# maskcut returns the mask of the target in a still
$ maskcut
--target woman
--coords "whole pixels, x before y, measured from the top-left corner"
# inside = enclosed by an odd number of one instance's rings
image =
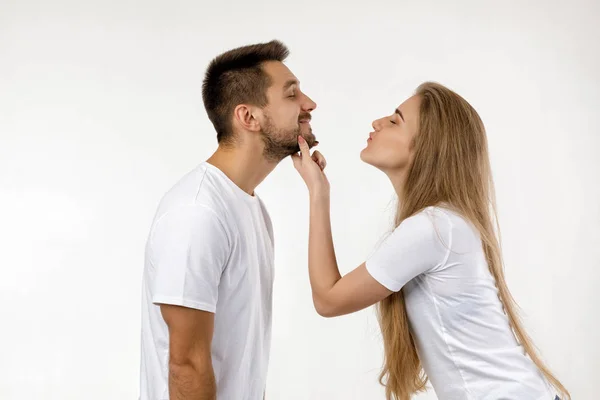
[[[404,400],[424,389],[429,378],[439,399],[555,399],[556,392],[570,400],[570,394],[539,358],[515,311],[516,306],[506,285],[495,224],[494,194],[484,126],[477,112],[460,96],[439,84],[425,83],[389,116],[376,120],[361,159],[382,171],[388,176],[398,196],[395,230],[368,260],[342,278],[339,272],[332,242],[330,222],[329,184],[323,170],[326,160],[316,150],[311,158],[306,141],[298,137],[301,153],[293,156],[294,165],[310,190],[309,274],[315,308],[322,316],[331,317],[354,312],[377,303],[385,350],[384,364],[379,381],[386,386],[386,398]]]

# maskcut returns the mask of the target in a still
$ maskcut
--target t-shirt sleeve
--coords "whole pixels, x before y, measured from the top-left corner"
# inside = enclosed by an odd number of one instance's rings
[[[152,284],[152,303],[178,305],[215,313],[216,308],[219,283],[229,256],[230,243],[225,228],[213,210],[200,206],[185,206],[178,209],[170,211],[159,219],[153,229],[150,244],[151,261],[155,269],[154,280]]]
[[[404,220],[385,240],[381,245],[366,262],[366,268],[372,277],[391,291],[397,292],[409,281],[419,275],[440,267],[446,260],[451,243],[449,220],[443,217],[435,217],[428,212],[424,211]]]

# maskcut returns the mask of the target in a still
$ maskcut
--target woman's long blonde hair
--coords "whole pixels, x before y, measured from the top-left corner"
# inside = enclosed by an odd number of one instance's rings
[[[446,203],[473,224],[479,231],[490,271],[495,279],[501,301],[515,336],[526,352],[547,379],[565,398],[570,399],[568,391],[543,363],[536,351],[517,314],[517,306],[508,289],[504,275],[500,246],[494,191],[485,128],[478,114],[464,98],[438,83],[425,82],[417,88],[416,94],[421,100],[418,132],[413,141],[414,160],[409,168],[395,219],[395,227],[407,218],[430,206]],[[379,303],[378,314],[384,342],[384,365],[378,381],[386,387],[386,400],[409,400],[413,394],[424,390],[428,379],[423,370],[409,326],[403,294],[400,290]]]

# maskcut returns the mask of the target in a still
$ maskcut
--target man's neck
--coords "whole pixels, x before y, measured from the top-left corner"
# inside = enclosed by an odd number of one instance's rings
[[[278,164],[278,162],[267,161],[262,155],[262,149],[234,148],[223,148],[220,146],[207,161],[209,163],[220,170],[235,184],[248,194],[253,196],[255,188],[269,175]]]

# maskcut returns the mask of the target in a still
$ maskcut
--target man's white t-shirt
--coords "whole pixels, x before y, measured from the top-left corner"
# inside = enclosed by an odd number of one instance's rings
[[[169,400],[168,381],[169,340],[168,328],[161,314],[159,304],[172,304],[215,313],[214,328],[211,352],[218,399],[253,400],[262,399],[265,389],[271,337],[271,330],[274,247],[272,226],[268,213],[259,197],[249,195],[232,182],[222,171],[207,162],[203,162],[179,181],[163,198],[156,213],[146,245],[142,300],[142,318],[140,400]]]
[[[402,222],[366,262],[366,268],[375,279],[391,291],[398,291],[403,288],[408,318],[421,362],[439,399],[444,400],[555,399],[542,374],[515,339],[498,295],[494,279],[489,270],[478,231],[460,215],[440,207],[430,207]]]

